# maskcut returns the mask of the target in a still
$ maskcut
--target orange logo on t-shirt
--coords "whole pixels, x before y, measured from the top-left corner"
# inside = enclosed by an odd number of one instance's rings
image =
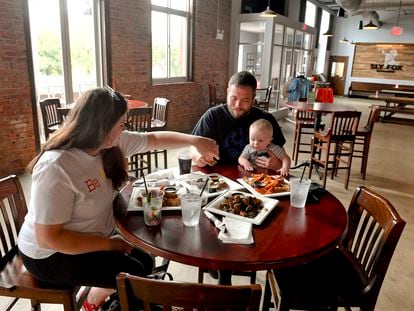
[[[88,191],[91,192],[95,190],[100,187],[100,185],[99,180],[95,178],[96,179],[87,179],[85,182],[86,186],[88,187]]]

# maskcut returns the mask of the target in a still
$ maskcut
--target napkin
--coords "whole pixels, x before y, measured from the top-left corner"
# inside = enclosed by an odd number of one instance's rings
[[[223,221],[226,227],[226,232],[220,231],[218,237],[223,243],[246,244],[250,244],[254,243],[252,232],[252,224],[250,223],[231,218],[225,217]]]

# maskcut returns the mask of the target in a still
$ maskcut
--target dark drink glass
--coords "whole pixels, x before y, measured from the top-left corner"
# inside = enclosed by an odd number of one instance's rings
[[[191,172],[191,166],[192,162],[190,150],[188,148],[184,148],[179,150],[178,153],[179,169],[180,175],[185,174],[187,174]]]

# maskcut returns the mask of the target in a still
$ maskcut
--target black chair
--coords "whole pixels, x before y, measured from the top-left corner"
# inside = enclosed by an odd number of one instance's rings
[[[269,305],[271,292],[278,310],[298,309],[303,310],[335,310],[339,307],[344,307],[348,311],[352,307],[358,307],[364,311],[370,311],[374,309],[384,278],[393,254],[404,227],[405,222],[386,198],[365,187],[359,187],[355,191],[348,210],[348,230],[342,242],[331,252],[314,261],[289,268],[268,271],[264,302],[265,311]]]
[[[258,88],[256,91],[256,97],[254,101],[254,106],[255,106],[264,110],[267,111],[269,110],[270,99],[271,97],[272,86],[268,86],[267,88]]]
[[[19,298],[23,298],[31,300],[32,311],[41,311],[40,303],[45,303],[62,304],[65,311],[79,310],[76,300],[76,294],[80,287],[60,288],[52,284],[48,284],[35,279],[24,267],[17,248],[17,238],[24,220],[27,210],[26,202],[22,188],[18,178],[14,174],[0,179],[0,286],[0,296],[12,297],[14,298],[9,305],[6,310],[11,310]]]
[[[170,101],[166,98],[156,97],[154,100],[152,117],[151,124],[151,131],[165,130],[167,126],[168,112],[169,105]],[[154,157],[155,168],[158,168],[158,156],[159,154],[163,155],[164,168],[168,167],[167,159],[168,160],[167,149],[161,149],[159,150],[154,150],[150,152]]]
[[[129,109],[127,116],[127,120],[126,127],[129,131],[146,132],[151,131],[152,107],[144,107],[142,108],[135,108]],[[134,173],[135,177],[139,177],[143,175],[145,171],[150,174],[151,170],[151,154],[148,150],[148,152],[140,153],[132,155],[128,160],[128,171]]]
[[[49,98],[44,100],[39,103],[40,105],[43,122],[45,137],[46,141],[48,139],[50,134],[56,131],[62,123],[63,119],[61,114],[58,110],[58,108],[61,108],[60,100],[57,98]]]

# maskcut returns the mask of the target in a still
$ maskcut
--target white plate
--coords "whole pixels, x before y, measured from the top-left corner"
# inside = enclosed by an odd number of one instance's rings
[[[236,182],[226,177],[216,173],[211,173],[206,176],[216,176],[219,178],[219,181],[223,181],[230,187],[225,189],[218,191],[210,193],[206,188],[203,195],[208,198],[215,197],[224,193],[230,190],[239,190],[244,187],[237,182]],[[186,175],[182,175],[179,181],[183,186],[190,190],[196,189],[201,190],[202,186],[203,186],[203,182],[196,184],[192,182],[199,178],[203,178],[207,175],[201,172],[195,172]]]
[[[258,192],[251,186],[241,178],[238,178],[237,181],[241,184],[253,194],[258,196],[265,197],[279,197],[283,196],[288,195],[290,194],[290,190],[289,192],[282,192],[267,194],[262,194]],[[285,179],[285,183],[289,184],[290,185],[289,181]]]
[[[223,202],[227,196],[230,196],[235,193],[241,193],[247,196],[257,197],[251,194],[238,191],[233,191],[231,190],[224,193],[211,202],[206,206],[203,209],[210,211],[210,212],[225,216],[247,222],[257,225],[260,225],[264,220],[270,213],[279,202],[277,199],[268,198],[264,197],[258,197],[263,202],[263,208],[255,218],[250,218],[238,215],[228,212],[222,210],[218,208],[219,204]]]
[[[143,211],[143,207],[137,205],[137,199],[141,191],[142,191],[146,188],[143,187],[134,187],[132,192],[128,206],[127,211]],[[162,210],[181,210],[181,206],[164,206],[163,205]],[[149,187],[148,190],[159,190],[159,187]],[[178,193],[184,190],[183,188],[177,188],[177,193]]]

